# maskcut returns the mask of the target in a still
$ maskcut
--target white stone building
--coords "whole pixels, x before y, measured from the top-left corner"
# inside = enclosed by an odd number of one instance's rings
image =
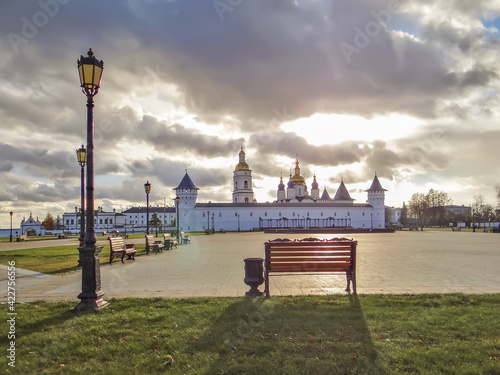
[[[180,199],[179,208],[179,222],[180,230],[187,231],[203,231],[207,229],[217,231],[221,229],[229,231],[245,231],[270,228],[318,228],[347,227],[368,229],[373,228],[385,228],[385,210],[384,201],[386,189],[382,187],[376,174],[367,193],[367,203],[355,203],[342,180],[332,200],[325,188],[320,198],[316,175],[311,185],[311,194],[309,194],[304,177],[300,175],[300,168],[298,158],[295,167],[295,175],[291,175],[286,189],[281,177],[277,192],[277,200],[272,203],[255,203],[252,185],[252,171],[245,159],[245,153],[242,147],[239,155],[239,161],[233,173],[233,203],[197,203],[198,188],[193,182],[187,172],[178,186],[174,189]]]
[[[355,203],[342,180],[332,200],[325,187],[321,197],[315,174],[309,192],[304,178],[300,173],[299,159],[296,160],[294,175],[290,174],[286,189],[281,176],[278,186],[276,202],[256,203],[252,186],[252,171],[246,161],[246,155],[242,146],[239,155],[239,161],[233,172],[233,183],[232,202],[224,203],[197,203],[198,189],[187,172],[174,190],[179,198],[179,229],[186,232],[211,230],[246,231],[270,228],[354,228],[358,229],[385,228],[385,210],[384,201],[386,189],[382,187],[376,174],[367,193],[367,203]],[[146,207],[133,207],[120,213],[112,212],[105,212],[100,207],[94,212],[96,231],[126,230],[127,232],[145,231],[147,226]],[[155,212],[164,229],[175,229],[176,215],[175,207],[158,207],[149,208],[149,221]],[[75,212],[64,214],[65,230],[80,230],[78,208]]]

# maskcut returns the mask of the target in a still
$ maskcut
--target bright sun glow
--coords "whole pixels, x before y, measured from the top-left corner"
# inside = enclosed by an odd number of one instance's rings
[[[415,119],[407,116],[394,114],[387,116],[378,116],[371,119],[367,119],[359,116],[331,114],[315,114],[308,118],[303,118],[282,124],[281,128],[286,132],[293,132],[300,136],[305,138],[309,143],[314,145],[331,144],[336,144],[351,140],[371,142],[380,139],[386,140],[400,138],[411,134],[420,123]]]

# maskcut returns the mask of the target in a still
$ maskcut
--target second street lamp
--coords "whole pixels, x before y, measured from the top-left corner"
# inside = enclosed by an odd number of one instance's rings
[[[87,97],[87,184],[86,189],[87,193],[86,222],[86,229],[83,247],[79,247],[80,256],[82,267],[82,292],[77,296],[81,301],[73,310],[78,311],[101,308],[109,304],[101,297],[105,294],[101,289],[101,284],[99,255],[102,250],[102,246],[96,246],[96,240],[94,218],[94,129],[93,113],[94,103],[93,97],[98,93],[100,85],[103,68],[103,62],[96,59],[92,50],[90,48],[88,52],[88,57],[81,56],[77,63],[82,91]]]
[[[180,239],[179,232],[179,207],[180,197],[176,196],[175,200],[174,198],[176,205],[176,220],[177,234],[176,239],[177,237],[177,241],[179,244],[179,237]]]
[[[13,242],[12,224],[13,215],[13,211],[10,211],[10,242]]]
[[[147,182],[144,186],[147,198],[146,215],[147,229],[146,234],[149,235],[149,194],[151,189],[151,185],[148,180]]]
[[[207,211],[207,224],[208,234],[210,234],[210,211]]]
[[[80,237],[79,239],[80,243],[80,247],[84,247],[85,229],[85,213],[84,215],[85,199],[84,189],[85,187],[85,165],[87,161],[87,151],[82,143],[82,147],[76,150],[77,158],[78,162],[81,167],[81,206],[80,229]],[[79,259],[79,265],[81,265],[81,261]]]

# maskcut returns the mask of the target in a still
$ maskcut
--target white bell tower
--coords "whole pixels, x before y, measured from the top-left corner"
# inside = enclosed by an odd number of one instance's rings
[[[252,187],[252,172],[245,160],[246,155],[244,151],[243,146],[241,146],[241,150],[239,153],[239,162],[235,168],[233,175],[233,203],[252,203],[254,199],[254,195]]]

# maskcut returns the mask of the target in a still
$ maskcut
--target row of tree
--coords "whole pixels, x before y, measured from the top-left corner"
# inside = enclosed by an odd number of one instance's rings
[[[407,205],[403,204],[400,221],[403,226],[411,226],[423,228],[425,226],[447,226],[451,223],[464,222],[468,224],[476,222],[485,222],[500,221],[499,213],[500,205],[500,185],[496,185],[497,211],[493,205],[487,203],[483,195],[475,195],[470,209],[465,209],[460,212],[454,212],[446,207],[452,204],[452,200],[446,192],[430,189],[427,194],[419,193],[413,194]]]

